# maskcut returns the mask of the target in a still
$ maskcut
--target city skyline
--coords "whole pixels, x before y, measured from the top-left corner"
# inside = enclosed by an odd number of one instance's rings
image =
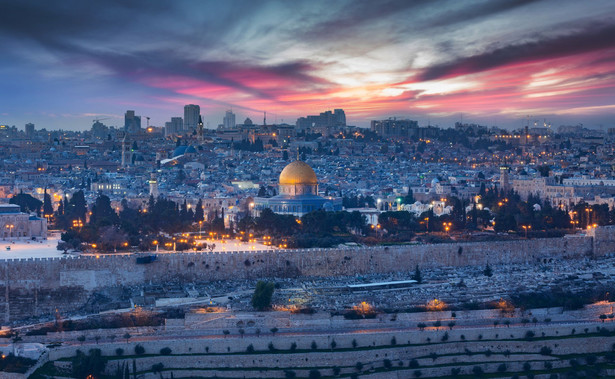
[[[122,126],[125,111],[130,109],[159,126],[180,115],[185,104],[199,104],[206,124],[212,129],[222,122],[225,111],[232,108],[239,122],[248,117],[259,123],[265,110],[269,120],[294,124],[296,118],[334,108],[345,109],[349,124],[368,128],[369,120],[396,116],[447,127],[459,120],[513,128],[522,126],[528,116],[557,125],[582,123],[590,127],[613,127],[615,74],[614,7],[613,2],[506,1],[469,3],[412,1],[354,2],[226,2],[222,4],[194,2],[166,3],[133,2],[129,4],[64,2],[60,4],[19,3],[3,2],[0,18],[0,43],[6,55],[0,63],[0,78],[4,88],[0,103],[0,123],[22,127],[32,121],[39,128],[89,129],[95,117],[111,117],[105,124]]]

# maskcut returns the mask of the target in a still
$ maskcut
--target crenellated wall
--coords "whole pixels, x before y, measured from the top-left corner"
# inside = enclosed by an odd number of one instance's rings
[[[157,261],[149,264],[136,264],[136,256],[116,255],[86,256],[75,258],[8,260],[0,261],[0,312],[4,311],[5,321],[52,312],[56,308],[73,310],[84,304],[94,289],[116,285],[132,285],[144,283],[187,282],[238,279],[252,279],[272,277],[331,276],[411,271],[417,264],[421,267],[456,266],[535,262],[549,258],[570,259],[591,254],[600,255],[615,252],[615,227],[604,227],[596,230],[592,236],[488,242],[462,243],[345,249],[311,249],[210,253],[163,253],[157,255]]]

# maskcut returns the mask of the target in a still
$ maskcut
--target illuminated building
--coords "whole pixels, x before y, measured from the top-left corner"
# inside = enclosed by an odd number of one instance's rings
[[[300,216],[319,209],[323,209],[329,211],[338,211],[342,210],[342,202],[340,198],[328,197],[323,197],[318,195],[318,181],[315,172],[307,163],[300,161],[294,161],[285,167],[282,171],[279,178],[279,194],[270,198],[263,198],[259,197],[255,198],[253,213],[258,216],[262,210],[269,208],[274,212],[280,214],[287,214],[301,217]]]

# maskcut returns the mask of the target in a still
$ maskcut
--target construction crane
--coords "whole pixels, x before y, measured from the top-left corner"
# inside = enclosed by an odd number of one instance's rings
[[[146,117],[147,123],[147,128],[149,128],[149,125],[150,117],[146,116],[143,117]]]
[[[106,117],[104,118],[97,118],[92,121],[95,123],[96,123],[102,120],[106,120],[111,118],[110,117]]]

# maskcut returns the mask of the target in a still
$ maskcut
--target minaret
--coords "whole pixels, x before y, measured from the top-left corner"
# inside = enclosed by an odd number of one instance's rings
[[[509,176],[510,167],[506,165],[502,165],[501,167],[500,165],[500,188],[503,193],[507,193],[510,191]]]
[[[149,188],[150,196],[157,198],[158,196],[158,191],[157,176],[155,171],[152,171],[151,176],[149,182]]]
[[[263,126],[264,126],[268,125],[266,123],[266,110],[264,113]]]
[[[125,167],[126,165],[125,156],[126,158],[126,143],[127,133],[124,133],[124,136],[122,142],[121,162],[121,167]]]

